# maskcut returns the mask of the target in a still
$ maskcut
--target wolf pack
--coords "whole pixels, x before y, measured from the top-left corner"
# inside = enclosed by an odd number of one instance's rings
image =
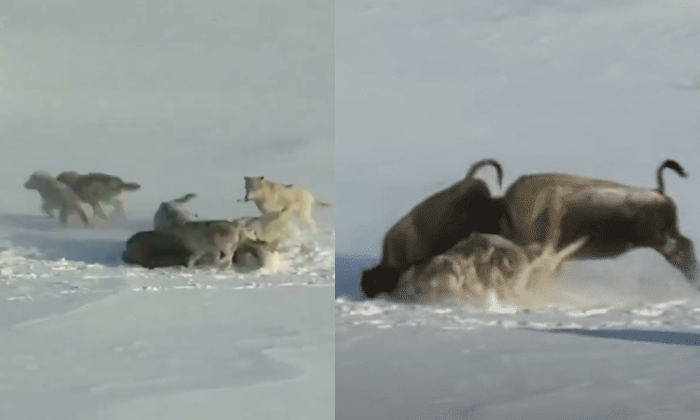
[[[420,202],[390,228],[384,237],[379,264],[362,272],[361,289],[369,299],[384,293],[401,300],[443,299],[447,297],[485,297],[488,291],[494,291],[500,299],[517,298],[526,293],[537,293],[558,272],[564,260],[595,258],[613,258],[638,247],[655,249],[693,285],[697,288],[697,263],[693,243],[679,232],[677,205],[665,192],[663,171],[669,168],[685,179],[688,175],[678,162],[667,158],[656,170],[657,188],[651,189],[627,185],[613,181],[561,173],[546,173],[522,175],[499,197],[494,197],[484,181],[475,177],[478,170],[489,165],[496,169],[499,187],[503,179],[503,169],[495,159],[484,159],[473,164],[464,178]]]
[[[137,232],[127,240],[122,256],[124,262],[150,268],[177,266],[192,268],[205,266],[222,268],[241,267],[253,265],[257,268],[265,267],[273,254],[282,251],[286,244],[300,235],[300,224],[312,232],[318,230],[312,215],[313,207],[332,208],[333,204],[317,200],[311,191],[293,184],[284,184],[269,180],[262,176],[244,176],[245,197],[236,201],[253,202],[261,214],[254,216],[242,216],[228,220],[204,219],[187,209],[187,203],[197,197],[197,193],[188,193],[183,196],[159,203],[153,216],[153,229]],[[78,220],[86,227],[94,227],[94,222],[82,207],[86,204],[92,208],[92,217],[110,221],[126,219],[125,202],[126,193],[141,190],[141,185],[135,182],[126,182],[119,176],[96,172],[82,174],[72,171],[65,171],[56,176],[44,171],[34,171],[24,185],[24,189],[37,191],[41,199],[40,211],[49,218],[58,219],[61,226],[66,227],[74,220]],[[112,207],[110,214],[106,214],[103,204]]]

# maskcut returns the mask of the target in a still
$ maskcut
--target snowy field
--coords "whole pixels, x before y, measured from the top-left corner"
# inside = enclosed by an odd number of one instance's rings
[[[245,194],[243,176],[265,175],[269,179],[306,186],[324,201],[334,202],[334,108],[333,1],[325,1],[120,1],[69,0],[60,2],[0,0],[0,140],[4,146],[0,159],[0,393],[0,419],[52,419],[329,419],[334,409],[334,329],[331,303],[335,274],[335,218],[333,210],[316,209],[319,232],[309,234],[282,257],[278,271],[246,273],[213,269],[144,269],[123,264],[120,260],[126,238],[140,230],[150,229],[152,217],[159,203],[192,191],[199,195],[187,206],[204,218],[230,218],[259,214],[253,203],[237,203]],[[39,212],[39,194],[21,187],[34,170],[113,173],[143,186],[126,197],[128,221],[62,228]]]
[[[384,232],[421,199],[463,177],[471,163],[490,156],[504,165],[504,188],[497,187],[493,168],[479,171],[497,197],[521,174],[556,171],[609,179],[655,189],[655,171],[665,158],[676,159],[691,175],[685,180],[666,170],[666,190],[678,206],[681,231],[698,245],[700,238],[700,83],[700,4],[696,1],[569,1],[511,0],[499,1],[340,0],[336,2],[336,140],[339,231],[336,292],[336,419],[540,419],[694,419],[700,417],[700,367],[700,294],[654,250],[636,250],[616,259],[565,263],[561,276],[549,287],[556,292],[540,309],[506,306],[494,300],[478,307],[450,304],[416,305],[382,299],[364,301],[359,290],[360,272],[377,261]]]

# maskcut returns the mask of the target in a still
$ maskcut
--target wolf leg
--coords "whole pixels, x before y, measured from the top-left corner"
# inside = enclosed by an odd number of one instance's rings
[[[192,253],[187,262],[187,266],[189,270],[190,269],[194,268],[196,264],[201,258],[201,257],[205,254],[200,251],[198,251]]]
[[[52,218],[56,217],[55,216],[54,212],[54,208],[51,206],[46,202],[42,202],[42,204],[40,208],[43,214],[44,214]]]
[[[109,218],[105,213],[100,204],[98,201],[93,201],[95,202],[88,203],[92,206],[94,215],[108,222]]]
[[[119,199],[116,199],[111,202],[112,206],[113,204],[114,209],[110,215],[109,217],[112,219],[121,220],[126,220],[126,214],[123,201]]]
[[[299,211],[299,215],[302,221],[306,224],[310,231],[314,232],[315,230],[316,232],[316,225],[313,219],[311,214],[312,210],[310,206],[303,208]]]
[[[78,215],[81,220],[86,227],[90,227],[90,223],[88,218],[85,212],[78,202],[75,204],[74,210]]]

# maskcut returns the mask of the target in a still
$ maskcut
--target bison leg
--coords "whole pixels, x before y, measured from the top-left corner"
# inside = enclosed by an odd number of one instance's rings
[[[697,261],[692,240],[680,235],[676,237],[668,237],[664,245],[656,250],[665,257],[665,259],[671,264],[683,273],[687,280],[693,283],[697,283]]]
[[[395,289],[398,283],[400,273],[398,269],[388,266],[377,266],[363,271],[362,275],[361,286],[363,293],[369,298],[373,298],[382,293],[390,293]]]

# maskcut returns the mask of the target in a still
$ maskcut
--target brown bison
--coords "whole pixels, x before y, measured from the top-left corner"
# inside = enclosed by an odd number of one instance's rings
[[[127,240],[125,250],[122,255],[122,260],[129,264],[139,265],[151,269],[162,267],[187,267],[191,252],[175,235],[167,231],[143,231],[135,234]],[[270,256],[269,244],[265,241],[253,240],[247,240],[240,243],[233,255],[232,262],[235,266],[240,266],[246,256],[250,255],[255,259],[258,267],[264,267],[267,263]],[[209,265],[213,263],[212,259],[204,257],[198,261],[197,266]]]
[[[561,233],[558,244],[559,249],[584,236],[588,237],[586,244],[574,254],[573,258],[606,258],[618,256],[632,249],[644,247],[655,249],[690,280],[695,281],[697,265],[692,242],[679,233],[676,204],[665,194],[662,173],[667,167],[683,177],[688,175],[678,163],[672,160],[665,160],[657,170],[658,187],[654,190],[626,185],[610,181],[563,174],[539,174],[522,176],[509,187],[504,197],[506,212],[501,234],[519,244],[541,243],[549,230],[549,205],[543,203],[552,201],[542,199],[544,194],[555,194],[558,198],[557,202],[566,208],[560,225]]]
[[[474,163],[463,179],[449,187],[432,195],[417,205],[388,230],[384,239],[381,260],[375,267],[363,271],[361,283],[362,290],[369,297],[375,297],[378,293],[389,292],[394,289],[401,273],[413,265],[425,261],[450,249],[459,241],[468,237],[473,232],[499,234],[503,210],[502,202],[493,199],[487,185],[483,180],[474,178],[474,174],[483,166],[492,165],[497,169],[499,186],[501,185],[503,174],[499,163],[490,158]]]

